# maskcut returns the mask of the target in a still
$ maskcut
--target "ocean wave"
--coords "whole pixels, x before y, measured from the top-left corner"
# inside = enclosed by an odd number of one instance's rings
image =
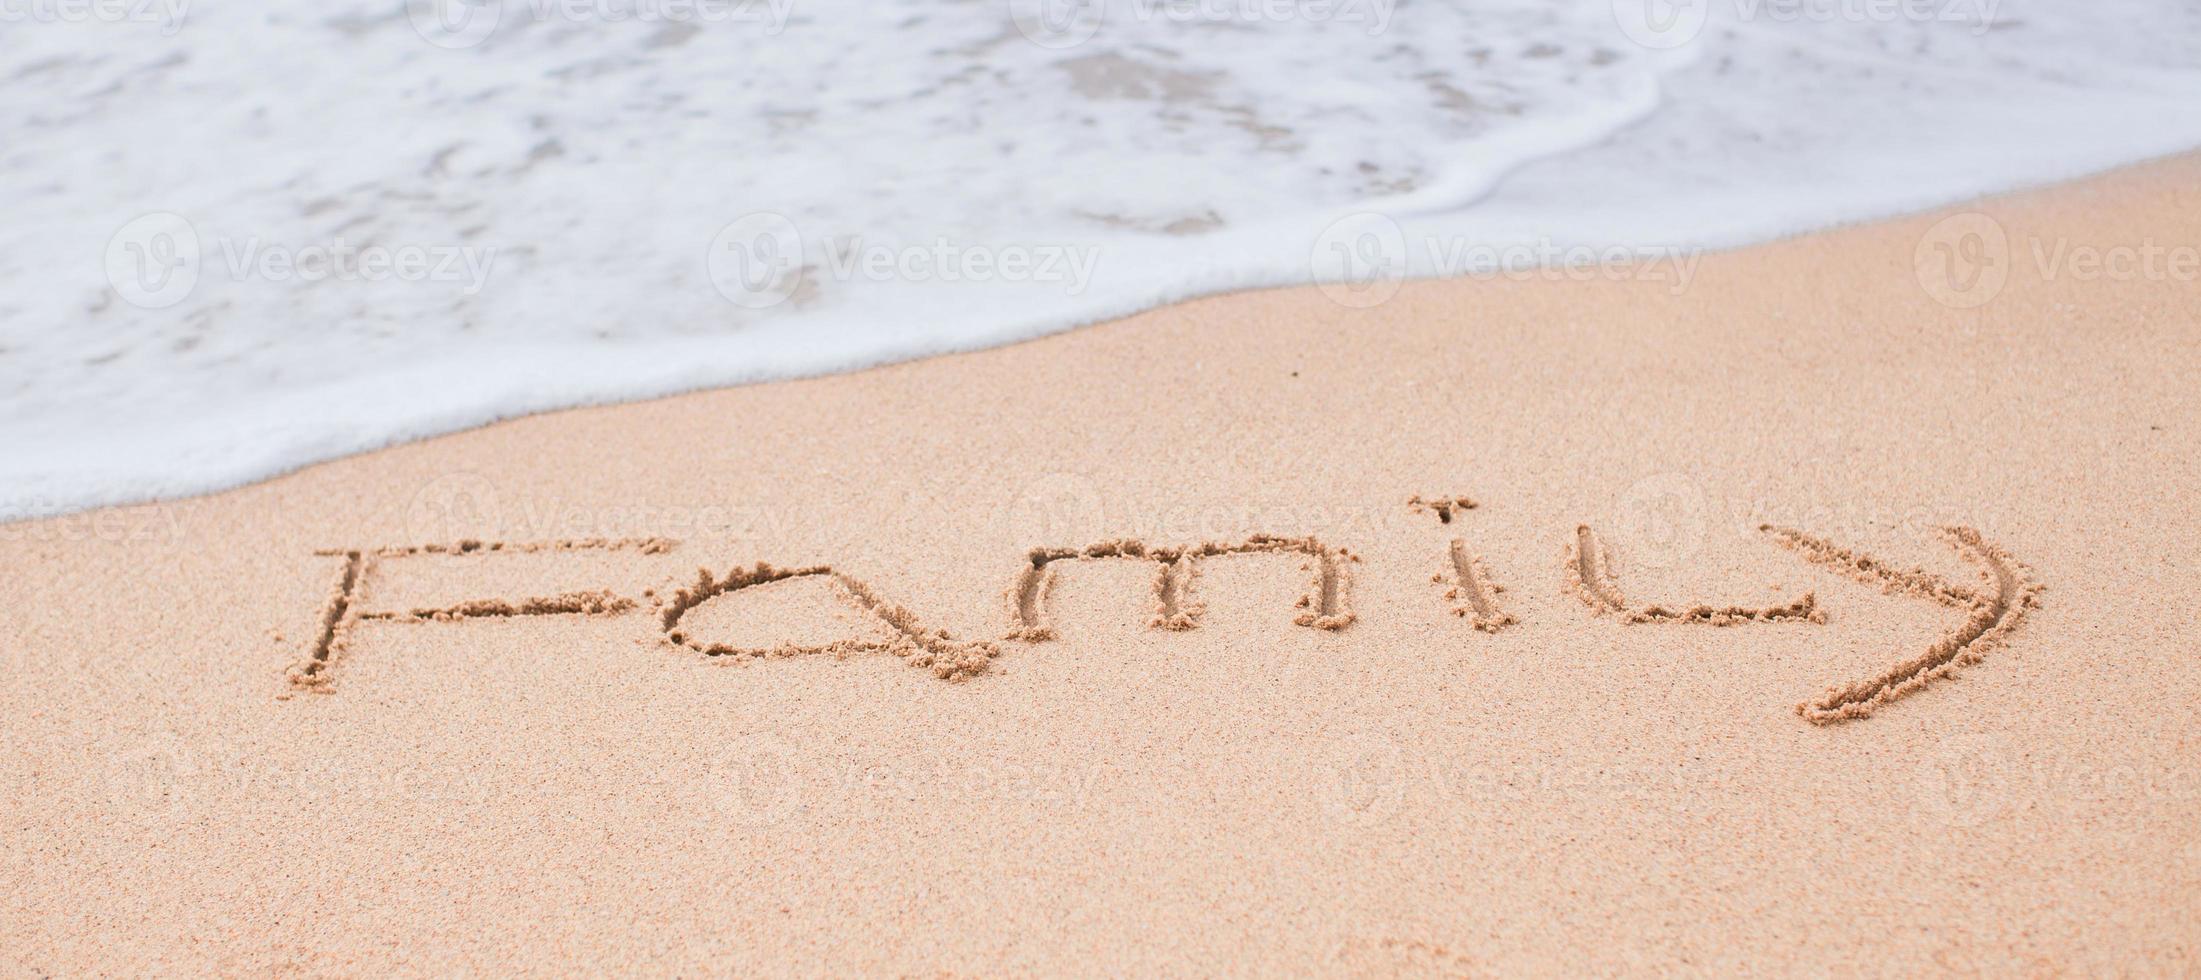
[[[1493,0],[1032,0],[814,5],[803,0],[397,0],[190,7],[185,0],[109,5],[26,0],[0,52],[0,112],[11,213],[0,242],[0,518],[217,490],[342,455],[530,412],[858,367],[1009,342],[1219,290],[1315,281],[1352,305],[1377,301],[1398,278],[1614,261],[1653,263],[1734,245],[2072,176],[2201,145],[2201,10],[2174,2],[1634,0],[1563,5]]]

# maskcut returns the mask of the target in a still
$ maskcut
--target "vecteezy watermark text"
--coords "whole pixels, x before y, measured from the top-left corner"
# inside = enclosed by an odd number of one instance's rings
[[[1642,47],[1669,50],[1697,39],[1717,8],[1729,10],[1724,20],[1735,23],[1965,24],[1975,37],[1992,29],[2002,0],[1612,0],[1613,17],[1623,34]]]
[[[1384,214],[1366,211],[1334,221],[1316,238],[1310,253],[1310,273],[1323,293],[1340,304],[1356,308],[1372,307],[1389,300],[1409,273],[1418,244],[1428,274],[1446,278],[1577,281],[1643,281],[1664,283],[1675,296],[1689,289],[1702,250],[1682,245],[1638,243],[1602,245],[1562,244],[1547,240],[1491,244],[1458,236],[1426,236],[1412,243],[1399,224]]]
[[[797,296],[820,275],[836,282],[990,282],[1055,284],[1068,296],[1082,295],[1090,284],[1100,259],[1100,247],[1053,243],[959,243],[941,235],[926,243],[885,243],[858,235],[834,238],[812,253],[792,219],[770,211],[749,214],[723,227],[706,248],[705,268],[715,288],[731,303],[757,309],[775,306]]]
[[[172,36],[180,30],[188,13],[189,0],[0,0],[0,23],[13,24],[36,23],[157,25],[160,36]]]
[[[408,17],[417,33],[430,44],[449,49],[471,48],[492,38],[503,25],[516,21],[612,24],[629,23],[703,26],[738,25],[772,37],[783,32],[795,0],[405,0]]]
[[[1914,271],[1922,289],[1939,303],[1961,310],[1983,306],[1999,296],[2012,274],[2029,265],[2041,281],[2068,280],[2082,282],[2201,282],[2201,243],[2164,243],[2150,237],[2124,242],[2076,242],[2066,237],[2027,236],[2016,249],[2002,223],[1982,212],[1966,212],[1943,218],[1922,235],[1914,250]]]
[[[480,292],[492,271],[498,249],[494,246],[463,246],[439,244],[355,245],[340,237],[329,242],[300,245],[264,241],[258,237],[217,237],[209,250],[191,222],[179,215],[163,212],[142,216],[126,224],[110,239],[102,259],[111,286],[127,303],[149,309],[165,308],[186,300],[206,273],[212,271],[238,281],[368,282],[447,283],[469,297]],[[212,270],[207,267],[208,259],[219,260]]]
[[[1390,23],[1396,0],[1132,0],[1120,8],[1138,23],[1245,25],[1296,22],[1330,25],[1356,25],[1370,36],[1382,34]],[[1038,46],[1057,49],[1073,47],[1091,39],[1103,26],[1109,10],[1108,0],[1006,0],[1012,19],[1020,33]]]

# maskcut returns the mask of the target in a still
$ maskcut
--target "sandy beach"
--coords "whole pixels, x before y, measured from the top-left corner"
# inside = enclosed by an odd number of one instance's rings
[[[1699,259],[1689,273],[1410,280],[1382,296],[1311,287],[1221,295],[1012,346],[847,374],[540,415],[337,461],[218,495],[0,526],[0,974],[654,973],[953,976],[1730,972],[2191,975],[2201,970],[2201,613],[2190,585],[2201,571],[2201,156]]]

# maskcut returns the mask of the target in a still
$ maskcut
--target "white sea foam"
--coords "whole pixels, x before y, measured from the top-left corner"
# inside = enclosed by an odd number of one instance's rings
[[[1341,279],[1345,302],[1373,301],[1389,278],[1618,255],[1657,259],[1946,202],[2201,145],[2201,9],[2169,0],[1681,0],[1456,0],[933,0],[347,0],[189,6],[182,0],[7,0],[0,8],[0,164],[7,204],[0,249],[0,517],[214,490],[322,459],[532,411],[860,366],[1011,341],[1209,291]]]

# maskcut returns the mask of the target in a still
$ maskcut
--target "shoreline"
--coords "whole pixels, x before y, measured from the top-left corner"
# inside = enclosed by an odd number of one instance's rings
[[[1282,289],[1331,289],[1340,270],[1309,267],[1286,273],[1273,269],[1191,280],[1117,303],[1088,308],[1082,294],[1046,298],[1069,318],[1039,329],[1023,321],[1003,321],[973,335],[926,323],[918,339],[878,343],[850,365],[846,354],[773,347],[751,351],[740,368],[716,361],[730,337],[621,349],[566,341],[531,345],[522,355],[509,345],[485,347],[476,361],[449,360],[368,374],[300,391],[283,391],[213,416],[200,428],[219,432],[266,429],[265,418],[324,418],[306,437],[242,447],[219,435],[182,456],[238,455],[249,461],[178,483],[170,475],[145,476],[134,460],[175,452],[173,433],[106,441],[78,459],[82,472],[58,477],[54,466],[8,474],[25,486],[0,497],[0,517],[11,523],[218,494],[340,460],[538,415],[652,402],[723,389],[830,377],[1041,340],[1198,301]],[[1520,242],[1500,228],[1501,245],[1482,244],[1456,228],[1440,234],[1441,216],[1408,234],[1399,222],[1423,218],[1410,210],[1339,210],[1325,237],[1372,230],[1398,238],[1386,260],[1403,264],[1380,279],[1383,288],[1416,281],[1547,282],[1655,278],[1683,292],[1703,258],[1939,213],[1962,211],[1982,201],[2014,199],[2173,163],[2197,151],[2187,150],[2067,177],[2033,180],[1989,196],[1932,204],[1943,195],[1927,194],[1803,231],[1763,234],[1716,231],[1681,242],[1673,236],[1633,235],[1620,245],[1560,244],[1549,238]],[[387,405],[357,416],[328,406],[372,402],[392,388],[420,392],[485,387],[500,393],[485,401],[430,407],[392,423]],[[1522,255],[1623,257],[1619,264],[1537,264],[1520,270],[1472,268],[1481,257],[1504,263]],[[117,415],[105,427],[127,434],[133,421]],[[561,379],[554,394],[541,385],[546,376]],[[1363,230],[1353,221],[1372,216],[1377,225]],[[1501,190],[1513,173],[1495,181]]]
[[[2189,579],[2201,566],[2200,288],[2201,156],[2185,155],[2055,187],[1703,256],[1685,290],[1646,278],[1581,281],[1410,280],[1361,308],[1311,286],[1221,294],[1023,342],[863,370],[527,416],[328,462],[213,495],[0,525],[0,709],[14,720],[0,776],[0,972],[431,972],[591,968],[673,972],[1442,974],[1659,968],[1798,970],[1837,961],[1896,971],[2191,971],[2201,964],[2201,785],[2190,764],[2201,708]]]

